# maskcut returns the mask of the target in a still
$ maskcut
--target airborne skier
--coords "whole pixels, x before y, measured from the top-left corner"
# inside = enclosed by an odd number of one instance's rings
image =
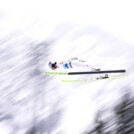
[[[49,65],[49,67],[53,70],[55,70],[59,68],[66,69],[71,69],[84,68],[85,70],[85,67],[91,71],[86,71],[82,72],[84,71],[76,72],[46,72],[45,74],[49,75],[47,74],[62,75],[75,75],[90,74],[105,74],[103,77],[102,75],[96,78],[96,80],[110,78],[115,78],[118,76],[114,76],[108,77],[110,76],[106,73],[123,73],[127,71],[125,70],[110,70],[102,71],[98,68],[93,67],[87,63],[87,62],[83,60],[79,60],[78,58],[71,58],[70,60],[59,62],[54,61],[50,61],[48,65]]]
[[[59,68],[67,69],[71,69],[73,68],[76,69],[74,68],[86,67],[93,71],[100,71],[100,69],[96,68],[93,67],[87,64],[86,61],[82,60],[80,60],[77,58],[71,58],[70,60],[58,62],[54,61],[50,61],[48,65],[49,65],[49,67],[53,70],[55,70]]]

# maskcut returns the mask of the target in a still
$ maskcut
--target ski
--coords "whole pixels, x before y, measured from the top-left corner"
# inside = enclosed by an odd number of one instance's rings
[[[66,80],[61,80],[61,82],[85,82],[98,80],[96,81],[100,80],[111,79],[124,78],[128,76],[126,75],[119,75],[117,76],[109,76],[105,77],[104,75],[104,77],[102,76],[95,78],[97,77],[93,77],[88,79],[71,79],[69,80],[70,79]]]
[[[91,74],[96,74],[109,73],[123,73],[127,71],[125,70],[107,70],[103,71],[92,71],[78,72],[57,72],[47,71],[42,74],[49,75],[78,75]]]
[[[124,73],[126,71],[124,70],[108,70],[104,71],[98,71],[84,72],[69,72],[68,75],[78,75],[83,74],[81,75],[86,74],[96,74],[109,73]]]

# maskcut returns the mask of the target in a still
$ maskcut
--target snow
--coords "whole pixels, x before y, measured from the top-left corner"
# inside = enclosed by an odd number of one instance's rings
[[[133,64],[134,60],[133,56],[134,48],[133,46],[134,42],[133,36],[134,34],[133,5],[131,0],[127,2],[123,0],[116,1],[114,0],[109,2],[105,0],[100,1],[96,0],[92,1],[86,0],[83,1],[79,0],[48,0],[18,0],[0,0],[0,59],[1,63],[0,68],[1,73],[0,76],[0,107],[0,134],[18,134],[25,133],[30,130],[30,128],[35,127],[36,133],[55,134],[79,134],[92,129],[94,119],[98,111],[103,110],[107,113],[102,117],[105,118],[114,116],[112,111],[115,105],[120,102],[120,99],[123,87],[128,86],[133,88]],[[49,60],[58,60],[58,61],[70,59],[72,57],[78,57],[81,59],[85,60],[90,64],[102,68],[102,70],[115,69],[126,69],[128,77],[117,79],[97,81],[79,82],[70,83],[72,82],[63,83],[61,80],[72,79],[85,79],[90,77],[89,75],[77,76],[43,76],[43,70],[49,70],[47,64]],[[90,75],[94,77],[98,75]],[[59,69],[58,71],[63,71]]]

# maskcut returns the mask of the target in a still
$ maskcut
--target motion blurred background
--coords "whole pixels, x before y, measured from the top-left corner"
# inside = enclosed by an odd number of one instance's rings
[[[134,51],[134,21],[133,17],[134,9],[132,0],[114,0],[110,1],[102,0],[101,1],[97,0],[92,1],[86,0],[33,0],[1,0],[0,3],[0,134],[134,134],[134,85],[133,83],[134,61],[133,55]],[[126,69],[125,77],[117,79],[109,79],[97,81],[77,82],[67,83],[61,82],[61,80],[72,79],[88,79],[94,76],[96,77],[99,75],[69,76],[48,76],[43,74],[44,71],[51,71],[48,67],[48,61],[53,60],[60,61],[69,59],[72,57],[76,57],[88,61],[89,64],[98,66],[103,70]]]

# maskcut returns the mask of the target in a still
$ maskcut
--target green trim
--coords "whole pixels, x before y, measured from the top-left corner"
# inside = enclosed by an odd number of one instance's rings
[[[42,74],[49,75],[68,75],[68,73],[66,72],[45,72]]]
[[[85,82],[89,80],[87,79],[80,80],[79,78],[79,80],[75,79],[73,80],[61,80],[61,82]]]
[[[61,82],[86,82],[92,80],[90,81],[94,80],[92,81],[97,80],[104,80],[118,78],[123,78],[128,76],[126,75],[122,75],[118,76],[109,76],[109,78],[103,79],[98,79],[95,77],[88,79],[80,79],[66,80],[61,80]]]

